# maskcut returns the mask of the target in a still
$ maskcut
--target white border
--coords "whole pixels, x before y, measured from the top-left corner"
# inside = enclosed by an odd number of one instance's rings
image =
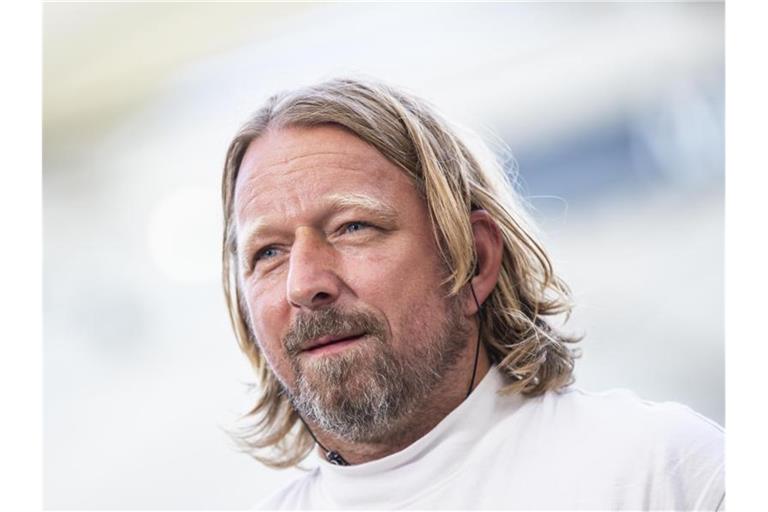
[[[0,385],[2,418],[0,430],[0,480],[3,490],[0,494],[0,510],[42,510],[42,330],[41,159],[41,91],[42,5],[36,2],[13,2],[2,9],[0,32],[0,49],[2,53],[3,75],[0,98],[2,116],[0,138],[2,142],[2,171],[0,181],[0,239],[2,243],[0,262],[0,338],[3,352],[0,358]]]

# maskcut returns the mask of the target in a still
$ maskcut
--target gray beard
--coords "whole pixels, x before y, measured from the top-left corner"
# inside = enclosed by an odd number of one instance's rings
[[[403,343],[404,351],[400,354],[386,339],[386,331],[376,318],[366,314],[345,314],[333,309],[324,311],[314,325],[310,319],[299,331],[311,338],[326,325],[365,325],[369,336],[343,352],[302,364],[298,357],[291,357],[297,388],[287,394],[295,409],[304,419],[312,422],[320,429],[352,442],[379,442],[398,435],[417,408],[424,406],[451,369],[455,367],[468,342],[468,329],[462,324],[459,308],[451,307],[439,332],[419,333],[419,339]],[[295,346],[302,337],[293,336],[288,346]]]

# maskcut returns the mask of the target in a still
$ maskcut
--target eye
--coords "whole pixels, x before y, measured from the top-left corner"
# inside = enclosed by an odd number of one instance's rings
[[[365,229],[372,226],[364,222],[358,221],[354,221],[346,224],[342,227],[343,232],[348,233],[354,233]]]
[[[278,255],[278,249],[272,246],[268,246],[256,252],[252,260],[254,266],[260,261],[269,259],[274,257]]]

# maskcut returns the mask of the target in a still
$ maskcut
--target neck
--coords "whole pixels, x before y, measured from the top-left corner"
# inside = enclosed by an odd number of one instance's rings
[[[382,458],[402,450],[424,436],[467,398],[467,388],[472,378],[476,347],[470,343],[467,357],[461,359],[472,363],[453,369],[445,375],[443,382],[414,413],[392,428],[391,433],[384,439],[373,442],[354,442],[339,438],[330,433],[318,430],[314,425],[310,425],[318,441],[327,449],[339,453],[350,464],[359,464]],[[474,389],[490,369],[490,361],[484,346],[481,345],[477,360],[477,367],[472,388]],[[466,386],[448,385],[457,382],[465,382]],[[325,453],[319,446],[323,457]]]

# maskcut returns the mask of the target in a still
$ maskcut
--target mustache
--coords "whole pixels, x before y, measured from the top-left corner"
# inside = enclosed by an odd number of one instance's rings
[[[325,336],[340,336],[360,333],[364,333],[378,340],[383,343],[387,338],[387,323],[371,313],[364,311],[344,311],[333,305],[319,310],[298,315],[292,326],[283,338],[283,345],[289,355],[294,356],[300,352],[305,343],[317,338]]]

